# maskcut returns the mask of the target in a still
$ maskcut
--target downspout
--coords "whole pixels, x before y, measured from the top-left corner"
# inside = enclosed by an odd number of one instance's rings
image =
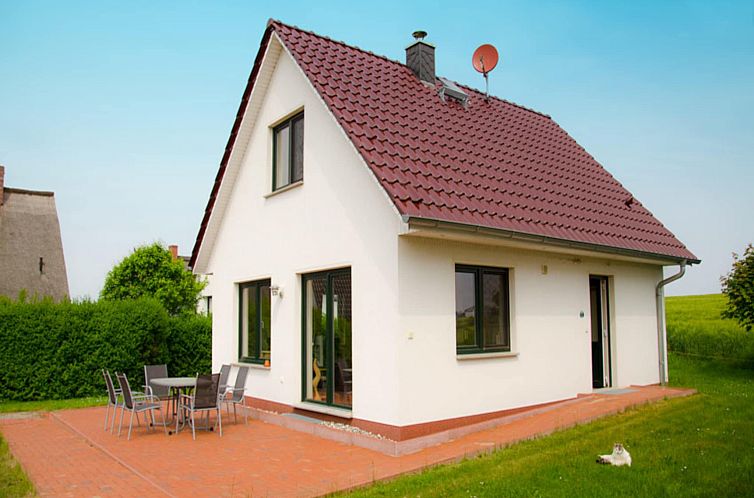
[[[657,317],[658,339],[659,367],[659,374],[660,385],[666,385],[667,381],[667,374],[666,357],[667,359],[666,344],[665,314],[664,301],[664,286],[683,277],[685,273],[687,261],[683,260],[680,264],[680,269],[678,273],[660,281],[656,287],[656,299]]]

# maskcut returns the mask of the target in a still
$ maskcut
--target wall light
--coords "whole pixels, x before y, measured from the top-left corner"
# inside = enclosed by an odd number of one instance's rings
[[[283,296],[283,290],[280,286],[276,285],[270,287],[271,293],[274,296],[279,296],[281,299]]]

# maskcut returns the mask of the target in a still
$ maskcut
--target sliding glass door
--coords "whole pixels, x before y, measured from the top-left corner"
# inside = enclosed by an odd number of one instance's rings
[[[352,407],[352,350],[351,345],[352,319],[351,296],[351,274],[350,269],[335,270],[302,276],[303,306],[302,326],[303,330],[302,385],[302,398],[307,401],[348,408]]]

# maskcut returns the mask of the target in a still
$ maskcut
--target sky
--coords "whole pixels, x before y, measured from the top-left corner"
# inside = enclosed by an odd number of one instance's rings
[[[191,252],[217,169],[268,18],[275,18],[403,62],[412,31],[423,29],[436,47],[436,74],[483,89],[483,80],[470,64],[475,47],[487,42],[497,46],[502,61],[490,76],[490,93],[550,115],[703,261],[665,289],[669,296],[720,292],[720,276],[730,270],[733,252],[742,253],[754,234],[754,1],[509,2],[303,1],[250,2],[135,1],[49,2],[0,0],[0,163],[6,167],[5,186],[55,191],[71,296],[97,298],[107,272],[137,246],[155,241],[178,245],[181,255]]]

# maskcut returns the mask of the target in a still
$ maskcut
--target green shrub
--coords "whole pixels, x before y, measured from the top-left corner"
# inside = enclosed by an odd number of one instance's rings
[[[178,376],[193,376],[198,373],[207,373],[211,370],[212,336],[212,322],[211,317],[199,315],[189,315],[191,316],[171,317],[169,323],[167,342],[168,357],[171,359],[168,363],[170,374]]]
[[[198,280],[192,272],[186,268],[182,260],[173,258],[169,250],[158,243],[137,247],[132,253],[111,269],[106,278],[100,296],[101,300],[123,300],[152,297],[160,301],[171,315],[188,314],[195,314],[197,302],[202,289],[206,286],[206,282]]]
[[[211,323],[203,317],[170,318],[161,303],[149,297],[136,300],[65,303],[56,304],[49,301],[35,302],[0,302],[0,400],[14,400],[23,401],[74,398],[104,394],[104,383],[100,370],[104,367],[113,372],[126,372],[133,388],[143,385],[143,364],[168,363],[169,372],[179,374],[209,371],[211,348]],[[182,346],[172,349],[171,342]],[[187,350],[193,353],[184,355]]]
[[[699,356],[738,359],[754,364],[754,334],[747,331],[734,320],[721,318],[721,313],[727,304],[723,295],[716,294],[714,295],[673,297],[666,298],[666,310],[668,349],[675,352]]]
[[[721,279],[723,293],[728,299],[727,306],[723,313],[723,317],[736,319],[748,332],[754,327],[754,246],[750,243],[746,248],[742,257],[733,252],[734,260],[731,271]]]

